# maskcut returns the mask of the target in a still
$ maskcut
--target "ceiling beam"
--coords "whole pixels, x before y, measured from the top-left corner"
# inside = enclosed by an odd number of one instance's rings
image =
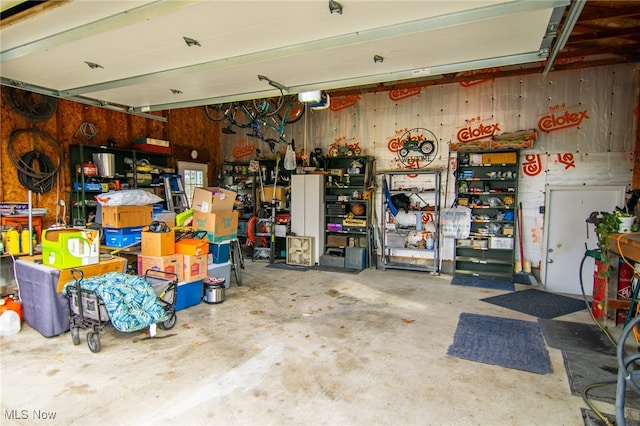
[[[623,7],[607,7],[600,5],[596,6],[592,6],[587,3],[579,20],[580,25],[586,22],[606,20],[617,18],[626,18],[639,17],[640,13],[637,6]],[[610,5],[615,5],[616,1],[607,2]],[[604,2],[598,2],[601,4]]]
[[[608,39],[621,38],[635,38],[640,36],[640,27],[622,28],[618,29],[598,28],[578,28],[577,25],[573,33],[581,33],[579,34],[573,34],[565,45],[568,46],[585,42],[594,42],[592,41],[604,42]]]
[[[157,1],[133,8],[99,20],[92,22],[37,40],[20,45],[4,51],[0,52],[0,63],[17,59],[32,54],[55,48],[64,44],[107,32],[133,24],[191,6],[200,2],[197,1],[169,1],[157,0]]]
[[[356,87],[381,83],[395,82],[409,79],[430,78],[438,78],[442,75],[465,71],[543,61],[546,56],[541,56],[541,52],[537,51],[523,54],[458,63],[406,71],[372,75],[339,80],[318,82],[288,88],[290,93],[297,93],[305,91],[318,90],[330,91],[350,87]],[[132,108],[136,111],[155,111],[215,104],[264,97],[264,92],[248,92],[243,94],[223,97],[208,98],[188,101],[154,105]]]
[[[128,107],[97,100],[80,96],[76,96],[72,97],[66,97],[64,99],[80,103],[99,107],[119,112],[138,116],[163,122],[167,122],[167,118],[163,116],[155,114],[151,114],[146,112],[136,111]],[[11,87],[57,98],[61,98],[60,94],[58,91],[13,80],[4,77],[0,77],[0,84],[2,85]]]
[[[570,36],[574,26],[576,23],[584,7],[586,0],[574,0],[571,4],[561,28],[559,37],[556,39],[542,74],[544,78],[553,67],[556,57],[564,47]]]

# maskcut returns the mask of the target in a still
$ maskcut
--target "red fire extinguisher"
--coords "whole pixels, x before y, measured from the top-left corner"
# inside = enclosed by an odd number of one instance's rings
[[[620,299],[631,299],[632,295],[632,281],[634,270],[635,269],[621,259],[619,265],[618,271],[617,298]],[[619,308],[616,312],[616,325],[624,324],[626,320],[628,311]]]

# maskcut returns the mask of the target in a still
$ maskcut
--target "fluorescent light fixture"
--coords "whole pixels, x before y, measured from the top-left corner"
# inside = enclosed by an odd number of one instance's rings
[[[303,103],[319,103],[322,98],[320,89],[316,91],[314,91],[302,92],[298,94],[298,100]]]

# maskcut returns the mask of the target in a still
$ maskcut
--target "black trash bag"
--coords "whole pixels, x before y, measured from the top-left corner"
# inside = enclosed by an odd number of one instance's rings
[[[410,205],[411,205],[410,201],[410,197],[407,195],[402,193],[400,194],[396,194],[391,196],[391,200],[393,204],[398,210],[403,209],[404,209],[405,213],[408,213]]]

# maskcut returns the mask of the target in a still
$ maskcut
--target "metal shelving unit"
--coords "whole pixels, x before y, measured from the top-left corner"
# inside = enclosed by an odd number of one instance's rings
[[[386,172],[382,174],[383,186],[385,182],[388,190],[383,191],[381,211],[381,269],[401,269],[439,273],[439,242],[440,184],[441,175],[440,171],[422,170],[400,171]],[[410,203],[406,210],[397,206],[391,206],[387,198],[399,194],[405,194]],[[404,220],[400,220],[402,214]]]
[[[457,204],[466,206],[472,209],[471,228],[469,238],[456,240],[455,263],[455,275],[480,276],[490,278],[512,280],[515,244],[516,213],[518,180],[518,152],[514,150],[509,151],[459,152],[457,162],[457,175],[456,180]]]
[[[325,190],[324,201],[326,230],[324,244],[324,254],[336,253],[344,257],[348,247],[363,249],[365,258],[364,267],[372,266],[371,258],[372,248],[372,199],[366,195],[372,182],[373,158],[369,156],[339,156],[337,157],[329,157],[326,162],[327,174],[325,180]]]

